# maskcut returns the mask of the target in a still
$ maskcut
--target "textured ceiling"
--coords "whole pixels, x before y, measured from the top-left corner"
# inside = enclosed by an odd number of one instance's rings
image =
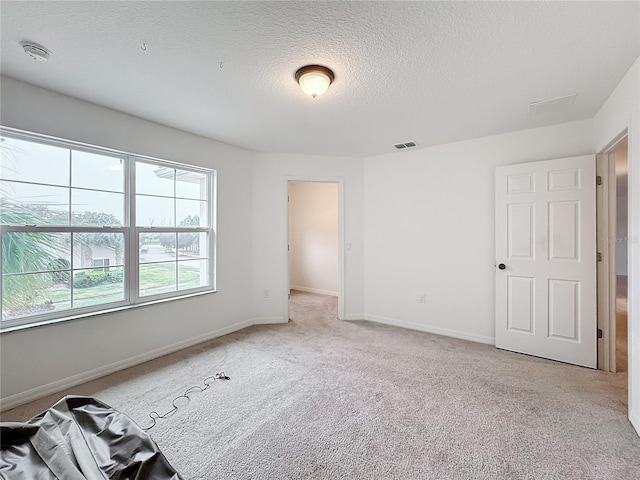
[[[141,117],[255,151],[334,155],[367,156],[395,151],[392,144],[416,140],[421,147],[592,117],[640,53],[640,2],[193,2],[92,2],[22,2],[1,1],[1,74]],[[335,71],[335,81],[327,93],[315,100],[303,94],[293,79],[296,69],[308,63],[324,64]],[[578,93],[574,106],[555,112],[527,115],[529,102]],[[35,62],[25,55],[18,42],[29,39],[46,47],[54,54],[48,62]]]

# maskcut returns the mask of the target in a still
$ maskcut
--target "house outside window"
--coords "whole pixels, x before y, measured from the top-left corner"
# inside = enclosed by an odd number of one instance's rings
[[[214,280],[215,206],[215,171],[76,143],[3,128],[0,132],[2,161],[0,165],[0,230],[1,254],[0,297],[3,329],[51,321],[215,290]]]
[[[110,263],[110,259],[108,258],[93,258],[92,261],[92,266],[95,267],[105,267],[100,270],[102,271],[108,271],[109,269],[108,267]]]

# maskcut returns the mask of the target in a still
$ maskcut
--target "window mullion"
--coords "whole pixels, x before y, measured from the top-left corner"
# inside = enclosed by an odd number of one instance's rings
[[[127,263],[126,267],[127,273],[126,277],[128,281],[127,287],[128,299],[130,303],[136,303],[138,299],[139,285],[139,233],[136,224],[136,190],[135,185],[136,161],[133,157],[129,156],[126,163],[127,172],[125,182],[127,210],[126,214],[128,219],[128,242]]]
[[[68,198],[68,225],[71,226],[72,224],[72,187],[71,189],[73,179],[72,176],[72,154],[73,150],[69,147],[69,162],[68,166],[69,170]]]
[[[178,227],[179,224],[177,216],[177,197],[176,199],[177,191],[177,176],[176,169],[174,169],[173,172],[173,209],[174,227]],[[177,234],[176,236],[176,243],[177,241]],[[176,287],[177,289],[177,285],[176,283]]]
[[[175,263],[175,291],[178,292],[179,284],[179,273],[178,250],[179,252],[178,245],[179,237],[178,232],[176,232],[175,247],[176,254]]]
[[[70,233],[70,243],[71,241],[70,250],[70,256],[71,254],[70,263],[70,276],[69,280],[70,294],[70,298],[71,308],[73,308],[74,288],[74,274],[75,242],[75,235],[72,230]],[[82,263],[82,258],[81,261]]]
[[[213,236],[211,242],[211,255],[212,267],[211,265],[212,273],[212,288],[217,290],[217,217],[217,197],[218,191],[217,172],[213,172],[211,178],[212,186],[210,192],[212,196],[209,200],[211,205],[213,218],[211,227]]]

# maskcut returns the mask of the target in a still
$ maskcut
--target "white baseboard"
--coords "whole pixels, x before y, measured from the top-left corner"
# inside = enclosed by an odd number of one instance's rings
[[[283,317],[256,317],[251,320],[251,325],[260,325],[279,324],[283,324],[288,323],[288,320]]]
[[[138,355],[87,371],[6,397],[0,399],[0,411],[7,410],[54,393],[68,389],[78,385],[104,376],[186,348],[242,329],[258,323],[283,323],[280,317],[272,317],[279,320],[267,322],[265,318],[244,321],[201,335],[152,350]]]
[[[305,292],[309,293],[313,293],[333,296],[337,297],[339,292],[325,290],[306,287],[294,285],[291,285],[290,288],[292,290],[296,290]]]
[[[640,413],[632,409],[629,413],[629,419],[632,425],[635,429],[638,435],[640,436]]]
[[[364,314],[364,319],[369,321],[415,330],[451,337],[491,345],[495,345],[495,338],[487,336],[468,333],[460,331],[427,325],[422,325],[391,318],[368,314]]]
[[[361,313],[357,314],[345,314],[344,320],[349,321],[361,320],[365,320],[365,314]]]

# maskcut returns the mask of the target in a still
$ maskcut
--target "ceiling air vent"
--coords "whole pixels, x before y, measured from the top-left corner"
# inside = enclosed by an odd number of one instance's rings
[[[394,147],[397,149],[403,149],[407,148],[416,147],[417,145],[417,143],[412,141],[413,142],[408,142],[404,143],[394,144]]]
[[[571,106],[574,104],[577,94],[570,95],[539,101],[529,103],[529,115],[533,115],[558,111]]]

